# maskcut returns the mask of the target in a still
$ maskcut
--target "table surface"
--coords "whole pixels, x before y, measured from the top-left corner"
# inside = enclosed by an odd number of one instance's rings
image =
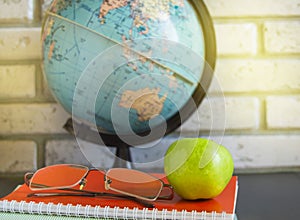
[[[294,172],[290,173],[280,173],[258,174],[247,174],[239,175],[239,190],[238,194],[236,212],[239,220],[263,220],[270,219],[274,220],[291,219],[298,219],[300,216],[300,172]],[[23,179],[16,177],[10,178],[2,177],[0,180],[0,197],[4,196],[10,192],[18,185],[23,183]]]

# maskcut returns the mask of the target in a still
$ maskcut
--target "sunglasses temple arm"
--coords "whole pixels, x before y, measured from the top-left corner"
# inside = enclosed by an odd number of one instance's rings
[[[154,204],[139,199],[134,197],[123,195],[114,194],[108,193],[101,193],[85,191],[73,189],[61,189],[64,190],[68,191],[79,192],[77,193],[37,193],[32,193],[27,195],[27,197],[41,197],[60,196],[75,196],[94,197],[104,197],[102,196],[111,197],[115,197],[122,198],[126,199],[131,200],[140,204],[148,208],[153,208],[155,207]]]
[[[165,184],[164,182],[163,187],[164,188],[168,188],[170,192],[171,193],[165,196],[159,196],[158,199],[166,200],[170,200],[173,199],[174,195],[174,191],[172,185],[168,184]]]
[[[30,180],[32,177],[34,173],[30,172],[29,172],[25,174],[24,177],[24,181],[27,186],[29,186]]]

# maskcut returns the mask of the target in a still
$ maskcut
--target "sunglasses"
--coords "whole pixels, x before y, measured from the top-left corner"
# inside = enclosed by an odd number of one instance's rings
[[[126,198],[140,203],[145,206],[150,207],[154,207],[154,204],[148,202],[150,202],[159,199],[172,199],[174,194],[172,186],[163,182],[162,180],[151,175],[134,169],[118,168],[113,168],[105,171],[94,168],[91,169],[85,166],[72,164],[59,164],[42,168],[33,173],[26,173],[24,177],[25,182],[31,190],[36,192],[28,195],[29,197],[38,196],[84,196],[95,197],[106,196]],[[99,187],[100,190],[95,191],[83,190],[87,183],[87,177],[92,170],[103,173],[104,180],[100,182]],[[67,193],[62,193],[44,192],[48,190],[55,190],[70,191]]]

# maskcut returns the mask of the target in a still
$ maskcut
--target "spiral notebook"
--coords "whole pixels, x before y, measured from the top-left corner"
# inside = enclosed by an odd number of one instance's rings
[[[64,219],[73,219],[77,217],[83,218],[114,219],[184,219],[204,220],[209,219],[220,220],[218,219],[229,220],[234,219],[235,208],[237,195],[237,186],[238,181],[236,176],[233,176],[225,189],[220,195],[213,199],[204,200],[188,201],[183,199],[176,194],[172,200],[158,200],[154,202],[155,208],[146,208],[136,202],[120,198],[104,197],[79,197],[77,196],[27,197],[27,195],[33,192],[24,184],[18,187],[11,193],[0,200],[0,217],[4,214],[8,216],[15,212],[15,219],[19,216],[28,217],[29,214],[35,217],[41,215],[45,217],[54,216]],[[91,190],[99,189],[99,185],[103,185],[103,177],[101,173],[96,171],[91,171],[87,178],[86,190]],[[162,174],[154,174],[159,178],[163,176]],[[166,181],[165,177],[163,180]]]

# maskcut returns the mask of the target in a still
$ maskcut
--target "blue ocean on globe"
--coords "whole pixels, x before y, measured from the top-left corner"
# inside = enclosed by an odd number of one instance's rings
[[[45,14],[42,37],[43,55],[43,68],[49,88],[58,102],[71,114],[77,119],[85,123],[96,126],[101,132],[114,134],[119,133],[123,134],[148,132],[151,127],[159,126],[163,121],[167,121],[183,108],[198,86],[201,76],[204,63],[205,46],[202,27],[199,22],[199,17],[191,1],[181,0],[54,0]]]

